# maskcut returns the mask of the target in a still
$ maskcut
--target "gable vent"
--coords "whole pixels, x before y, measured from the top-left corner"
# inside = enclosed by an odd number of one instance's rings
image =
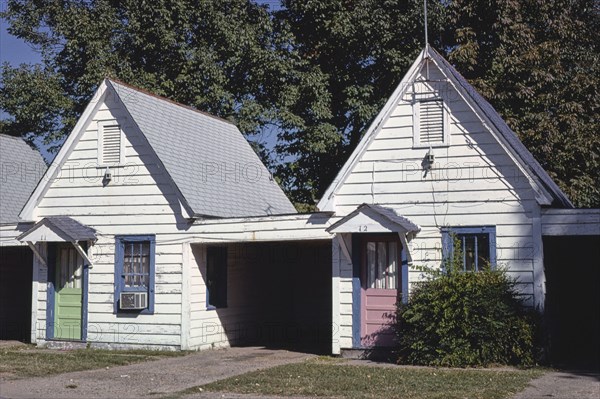
[[[100,163],[104,165],[119,164],[121,160],[121,129],[119,124],[107,124],[102,127],[102,132],[101,155]]]
[[[443,121],[444,119],[443,100],[430,100],[428,101],[421,101],[419,105],[419,140],[421,144],[430,143],[444,143],[444,125]]]

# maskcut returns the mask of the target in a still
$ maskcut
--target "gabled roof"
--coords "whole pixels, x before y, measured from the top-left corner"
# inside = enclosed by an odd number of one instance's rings
[[[96,230],[92,228],[82,224],[76,220],[66,216],[55,216],[44,218],[27,231],[16,238],[21,241],[46,241],[45,237],[54,237],[54,239],[49,239],[48,241],[55,241],[59,238],[63,241],[73,242],[74,241],[81,241],[96,240]]]
[[[384,227],[393,231],[399,231],[405,233],[417,233],[421,231],[421,227],[398,213],[392,208],[382,206],[378,204],[370,204],[364,203],[355,210],[327,228],[326,231],[331,233],[342,232],[357,232],[353,225],[349,230],[345,230],[344,226],[363,213],[368,216],[372,216],[376,215],[381,217],[378,222]]]
[[[114,80],[105,79],[100,86],[61,149],[39,187],[35,191],[21,213],[21,218],[28,220],[33,219],[33,211],[79,139],[89,122],[108,93],[124,106],[131,120],[140,130],[178,191],[186,214],[196,217],[245,217],[297,213],[293,206],[237,127],[230,122]]]
[[[18,215],[36,186],[38,182],[46,170],[46,165],[40,153],[32,148],[20,138],[11,136],[4,134],[0,134],[0,179],[1,183],[0,190],[0,224],[17,223],[19,219]]]
[[[339,188],[345,181],[387,119],[419,72],[425,60],[432,60],[448,78],[466,101],[481,118],[487,119],[492,126],[489,126],[491,132],[507,150],[521,169],[532,181],[534,190],[541,189],[551,196],[550,202],[539,198],[540,205],[556,205],[560,207],[573,208],[573,204],[536,160],[493,107],[470,85],[462,75],[435,50],[427,44],[370,126],[360,142],[322,197],[317,206],[322,211],[333,211],[333,197]]]
[[[452,75],[456,82],[479,108],[529,169],[540,181],[562,207],[573,208],[574,206],[566,195],[558,186],[519,139],[516,133],[508,126],[504,120],[487,100],[477,92],[473,86],[443,57],[434,48],[428,47],[428,54],[438,65]]]
[[[193,211],[195,215],[219,217],[235,217],[277,214],[296,213],[295,209],[237,127],[230,122],[165,99],[113,80],[108,80],[108,85],[113,88],[136,124],[147,139]]]

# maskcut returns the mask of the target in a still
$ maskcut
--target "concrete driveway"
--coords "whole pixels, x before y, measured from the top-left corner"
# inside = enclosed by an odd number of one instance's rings
[[[513,399],[541,399],[545,398],[558,399],[600,399],[600,373],[580,371],[561,371],[559,372],[550,372],[530,382],[529,386],[523,391],[515,396]]]
[[[289,363],[301,362],[313,356],[308,354],[279,350],[272,350],[254,347],[202,351],[181,357],[170,358],[105,369],[74,372],[47,377],[29,378],[2,382],[0,386],[0,398],[38,398],[42,399],[63,398],[84,398],[97,399],[159,397],[195,386],[251,371]]]

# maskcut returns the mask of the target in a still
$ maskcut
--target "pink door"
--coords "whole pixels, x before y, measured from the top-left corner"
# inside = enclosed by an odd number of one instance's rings
[[[362,285],[361,300],[361,342],[364,347],[383,346],[392,346],[394,342],[394,332],[392,326],[395,320],[396,303],[401,286],[400,281],[401,270],[400,255],[401,245],[396,234],[382,235],[365,236],[362,243],[362,272],[361,281]]]

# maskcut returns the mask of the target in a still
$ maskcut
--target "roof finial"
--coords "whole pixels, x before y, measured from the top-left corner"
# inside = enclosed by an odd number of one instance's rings
[[[424,0],[424,20],[425,38],[425,45],[427,48],[428,42],[428,31],[427,12],[427,0]]]

